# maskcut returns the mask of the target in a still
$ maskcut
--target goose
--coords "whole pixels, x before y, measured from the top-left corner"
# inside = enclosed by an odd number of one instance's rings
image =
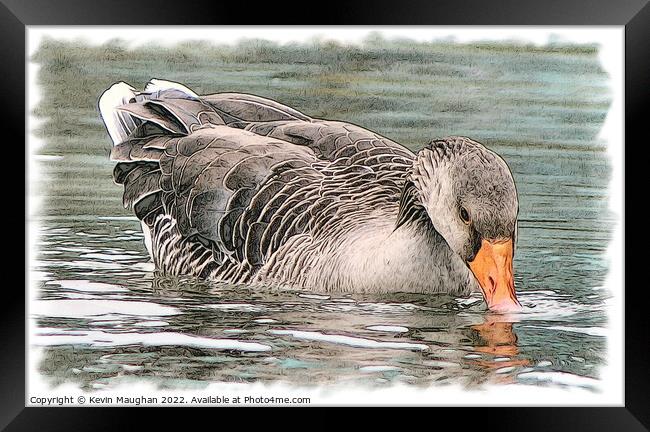
[[[125,82],[115,83],[99,97],[99,111],[113,144],[109,158],[114,161],[113,180],[123,187],[123,207],[133,210],[141,223],[147,249],[158,272],[171,275],[194,277],[227,283],[286,287],[307,290],[368,293],[389,292],[443,293],[463,298],[475,291],[481,292],[489,311],[506,312],[520,308],[514,287],[513,260],[517,230],[518,198],[513,177],[504,159],[478,142],[461,135],[435,139],[415,153],[392,140],[351,123],[313,118],[275,101],[251,94],[233,93],[199,95],[181,83],[152,79],[141,92]]]

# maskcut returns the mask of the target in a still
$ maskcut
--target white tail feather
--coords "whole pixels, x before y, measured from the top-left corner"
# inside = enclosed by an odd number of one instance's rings
[[[126,113],[116,110],[116,108],[129,102],[136,94],[135,89],[131,86],[124,82],[119,82],[112,86],[103,93],[99,100],[99,107],[101,115],[114,145],[116,145],[124,141],[136,126],[131,117]]]
[[[141,93],[136,91],[135,88],[124,82],[118,82],[105,91],[99,99],[99,107],[101,115],[114,145],[118,145],[127,139],[130,134],[137,126],[133,116],[127,112],[116,109],[127,103]],[[150,93],[158,91],[169,90],[174,89],[180,91],[193,98],[198,98],[198,95],[184,85],[174,82],[156,79],[151,79],[146,85],[144,93]]]

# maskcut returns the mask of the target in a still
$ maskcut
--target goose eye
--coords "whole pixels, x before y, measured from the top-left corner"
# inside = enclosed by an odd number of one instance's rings
[[[464,207],[461,207],[460,210],[460,216],[464,223],[468,224],[470,223],[470,219],[469,215],[467,211]]]

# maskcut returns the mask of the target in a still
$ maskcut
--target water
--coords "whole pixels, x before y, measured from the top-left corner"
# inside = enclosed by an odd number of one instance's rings
[[[388,295],[358,295],[249,288],[165,277],[156,274],[144,248],[138,220],[133,217],[53,217],[41,219],[38,245],[39,299],[31,305],[31,312],[38,320],[38,330],[32,344],[46,348],[40,371],[55,383],[73,381],[86,388],[99,388],[119,383],[126,376],[183,383],[281,381],[299,384],[360,383],[378,387],[401,381],[417,385],[459,383],[471,387],[497,383],[574,386],[596,389],[599,367],[603,364],[607,320],[604,307],[607,292],[599,287],[607,268],[601,257],[608,234],[596,221],[584,217],[568,222],[552,219],[556,212],[588,213],[589,207],[575,206],[575,194],[599,194],[599,188],[586,188],[579,183],[551,189],[531,176],[517,183],[523,197],[537,197],[530,209],[553,199],[553,214],[531,211],[521,218],[515,264],[516,282],[524,312],[514,315],[488,314],[479,295],[465,299],[404,293]]]
[[[351,89],[326,94],[331,105],[326,117],[353,120],[417,149],[430,138],[456,132],[482,140],[505,158],[513,171],[520,198],[519,234],[515,259],[515,280],[523,311],[515,316],[486,313],[480,295],[467,299],[409,294],[363,295],[261,289],[163,277],[155,273],[144,246],[139,222],[121,207],[120,189],[111,181],[111,166],[106,157],[107,139],[95,114],[93,100],[107,86],[100,76],[120,63],[120,74],[149,75],[148,56],[133,54],[137,60],[121,57],[108,65],[88,57],[89,48],[76,59],[73,48],[48,63],[47,56],[59,47],[42,49],[44,67],[40,73],[45,97],[39,111],[47,118],[34,194],[43,200],[43,207],[29,220],[37,235],[32,273],[37,282],[29,313],[38,325],[30,343],[44,350],[37,370],[52,385],[74,382],[85,389],[108,388],[130,379],[176,388],[219,382],[286,382],[294,384],[358,384],[379,388],[402,382],[417,386],[457,384],[476,389],[491,384],[578,387],[597,391],[606,353],[607,317],[604,305],[610,293],[603,285],[609,264],[603,257],[611,235],[612,215],[607,212],[609,165],[604,144],[595,138],[607,111],[606,76],[598,69],[595,54],[541,54],[531,63],[525,54],[502,51],[477,57],[470,63],[477,73],[448,77],[434,89],[402,59],[398,67],[383,66],[382,72],[359,69],[350,80],[360,107],[377,104],[375,94],[399,93],[410,105],[395,103],[388,110],[349,111],[344,99]],[[306,77],[282,74],[306,65],[247,64],[235,74],[225,65],[221,76],[200,63],[192,79],[199,81],[201,72],[212,81],[205,87],[249,91],[278,99],[319,116],[317,109],[306,106],[304,88],[327,91],[342,71],[321,72],[316,81],[305,84]],[[82,69],[85,84],[97,86],[80,96],[56,91]],[[434,114],[422,94],[413,92],[429,92],[450,102]],[[270,88],[250,89],[260,78],[252,73],[284,77]],[[449,60],[449,68],[466,68],[456,58]],[[565,65],[561,68],[534,67],[539,64]],[[468,93],[463,84],[471,80],[474,90]],[[436,124],[423,123],[427,118],[438,119]],[[461,87],[464,97],[452,96]],[[496,99],[494,107],[480,105]],[[63,119],[61,111],[74,114]],[[503,83],[494,85],[496,75]]]

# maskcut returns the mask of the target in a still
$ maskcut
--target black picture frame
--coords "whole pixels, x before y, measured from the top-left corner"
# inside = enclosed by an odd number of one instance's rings
[[[367,3],[336,0],[314,6],[289,2],[248,5],[232,2],[225,4],[206,0],[179,2],[168,0],[94,0],[0,0],[0,74],[2,122],[3,199],[5,210],[5,243],[13,246],[9,258],[19,260],[20,225],[19,203],[23,203],[26,220],[27,190],[27,154],[20,137],[26,132],[25,119],[26,26],[49,25],[248,25],[255,23],[269,25],[524,25],[540,26],[561,25],[604,25],[625,26],[625,135],[627,144],[645,136],[650,87],[650,7],[647,0],[608,1],[604,0],[511,0],[495,2],[476,0],[437,1],[423,0],[396,3],[383,0]],[[650,428],[648,354],[648,327],[645,309],[649,289],[639,285],[625,297],[625,407],[591,408],[473,408],[471,412],[448,412],[449,419],[462,419],[462,429],[485,429],[538,430],[641,431]],[[20,289],[20,280],[6,281],[0,319],[4,345],[0,351],[0,429],[11,431],[34,430],[112,430],[134,425],[133,420],[115,414],[118,409],[86,408],[25,408],[25,292]],[[179,415],[172,411],[150,408],[142,416],[139,411],[135,416],[153,423],[154,419],[166,421]],[[21,156],[25,161],[23,190],[18,173],[11,175],[9,170],[18,169]],[[630,268],[644,268],[638,253],[625,253],[632,261]],[[625,157],[625,173],[634,173],[642,158],[636,157],[631,166]],[[219,416],[218,426],[224,428],[229,416]],[[442,415],[437,411],[425,417],[434,417],[438,418]],[[318,426],[326,426],[327,419],[321,418]],[[26,246],[27,227],[22,236]],[[26,270],[26,249],[22,266]],[[21,272],[17,270],[14,276],[20,279]],[[10,241],[6,235],[16,233]]]

